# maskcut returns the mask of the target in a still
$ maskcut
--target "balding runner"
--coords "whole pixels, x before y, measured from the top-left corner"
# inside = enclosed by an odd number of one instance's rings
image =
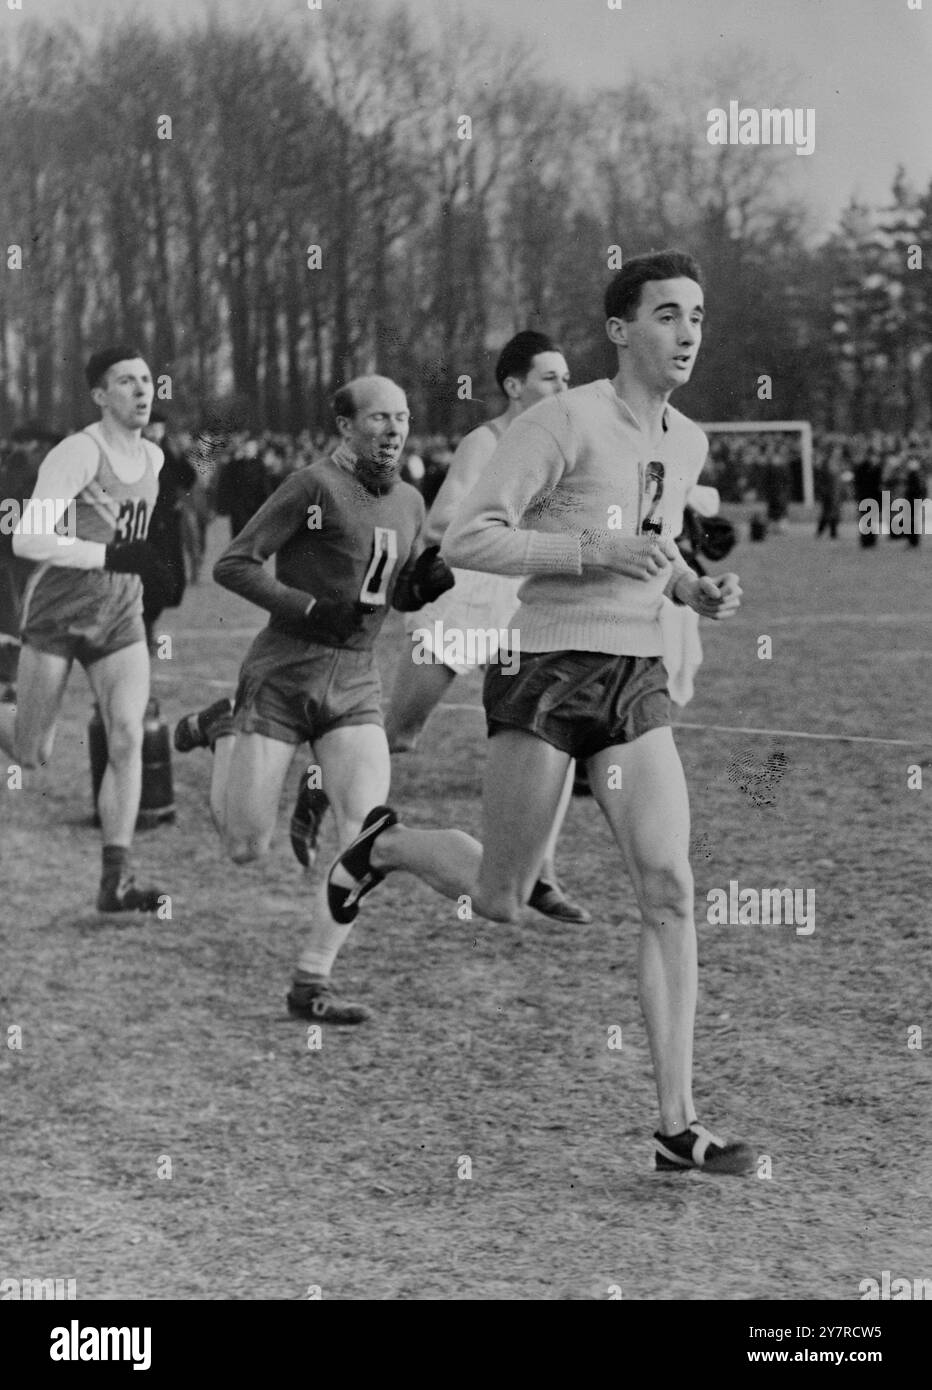
[[[381,688],[373,647],[388,610],[414,611],[452,586],[454,578],[435,548],[424,549],[422,534],[425,510],[419,491],[398,477],[410,420],[405,391],[384,376],[356,378],[337,392],[332,404],[341,441],[330,456],[292,474],[248,522],[214,567],[216,581],[270,612],[269,624],[256,638],[243,663],[233,709],[226,699],[180,722],[175,747],[210,746],[214,753],[210,811],[231,858],[241,864],[265,855],[274,832],[281,795],[296,747],[307,741],[333,809],[341,850],[358,835],[366,811],[388,793],[391,762],[381,714]],[[291,1015],[315,1021],[352,1024],[369,1017],[365,1007],[339,999],[331,990],[329,973],[350,927],[334,922],[322,891],[288,999]],[[275,555],[275,577],[263,566]]]

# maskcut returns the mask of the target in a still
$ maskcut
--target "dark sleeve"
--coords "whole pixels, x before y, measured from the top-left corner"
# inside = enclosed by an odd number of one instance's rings
[[[424,542],[426,511],[423,499],[419,497],[420,504],[418,528],[408,556],[400,572],[392,593],[391,607],[400,612],[416,611],[422,605],[417,603],[412,593],[412,579],[415,566],[420,555],[425,547]]]
[[[316,499],[300,475],[291,475],[250,519],[215,564],[213,574],[215,581],[279,618],[293,621],[302,619],[307,611],[312,595],[282,583],[264,568],[265,562],[273,555],[297,532],[307,526],[308,504]]]

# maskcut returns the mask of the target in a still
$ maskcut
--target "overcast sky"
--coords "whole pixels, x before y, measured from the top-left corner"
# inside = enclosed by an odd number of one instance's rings
[[[920,11],[909,11],[906,0],[622,0],[622,11],[610,11],[606,0],[470,0],[457,6],[449,0],[409,0],[411,8],[428,16],[464,6],[496,27],[519,31],[538,40],[546,69],[578,89],[606,86],[635,75],[657,75],[670,90],[671,101],[685,100],[728,49],[745,49],[787,80],[771,92],[721,91],[719,106],[733,98],[751,104],[812,107],[816,112],[815,154],[798,158],[800,183],[821,223],[831,222],[853,191],[872,203],[886,199],[897,162],[904,163],[913,182],[924,188],[932,178],[932,0]],[[702,129],[707,109],[696,112]]]
[[[775,75],[772,92],[721,90],[717,104],[724,108],[732,98],[749,105],[812,107],[815,112],[815,153],[796,159],[793,174],[821,229],[829,228],[853,191],[872,204],[885,201],[897,162],[903,162],[912,181],[924,189],[932,178],[932,0],[924,0],[923,10],[909,10],[908,0],[622,0],[622,10],[608,10],[608,0],[406,0],[410,8],[433,27],[450,11],[463,10],[481,21],[490,34],[518,32],[537,43],[541,70],[582,91],[610,85],[634,76],[656,77],[669,89],[671,105],[695,110],[697,130],[705,132],[707,104],[696,93],[726,51],[741,48]],[[37,0],[22,0],[23,13],[88,17],[90,23],[104,15],[133,11],[174,23],[207,10],[205,0]],[[308,21],[307,0],[226,0],[213,6],[222,15],[264,17],[269,24]],[[394,0],[322,0],[321,14],[309,22],[324,22],[327,9],[339,5],[386,10]],[[5,22],[17,22],[3,4]]]

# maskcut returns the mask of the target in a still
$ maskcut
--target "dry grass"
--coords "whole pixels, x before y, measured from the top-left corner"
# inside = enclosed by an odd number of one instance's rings
[[[910,748],[683,730],[678,739],[692,790],[701,969],[696,1098],[709,1123],[755,1140],[773,1163],[769,1181],[655,1176],[649,1171],[655,1100],[635,981],[637,925],[632,892],[592,801],[574,801],[560,850],[565,880],[597,913],[591,928],[564,928],[530,913],[517,928],[458,921],[454,908],[406,876],[390,880],[368,904],[338,966],[340,983],[377,1010],[368,1027],[327,1032],[317,1052],[282,1004],[310,896],[282,838],[267,866],[237,871],[222,861],[206,813],[207,754],[175,759],[178,821],[138,839],[138,864],[173,894],[172,922],[102,923],[91,911],[100,843],[86,823],[90,792],[84,736],[90,701],[80,672],[72,679],[54,773],[41,792],[4,792],[1,1028],[22,1027],[22,1051],[0,1051],[4,1097],[0,1276],[76,1277],[79,1298],[301,1299],[316,1284],[326,1298],[604,1298],[616,1283],[627,1298],[856,1299],[862,1277],[928,1275],[930,1051],[907,1050],[907,1027],[922,1024],[928,1041],[930,722],[932,627],[928,557],[887,542],[862,555],[850,534],[833,546],[799,532],[737,551],[747,605],[736,622],[706,633],[706,663],[685,721],[917,740]],[[439,712],[418,755],[397,761],[393,799],[415,823],[477,827],[483,732],[478,714]],[[207,681],[232,681],[255,613],[207,583],[164,626],[175,635],[173,661],[158,663],[156,688],[168,720],[216,695]],[[808,938],[787,927],[710,927],[705,920],[706,892],[736,879],[743,885],[814,887],[817,928]],[[479,703],[477,677],[454,686],[456,703]],[[393,619],[383,640],[388,677],[401,623]],[[929,789],[907,790],[907,767],[923,763]],[[757,659],[758,635],[774,638],[772,661]],[[607,1028],[622,1025],[622,1051],[607,1049]],[[172,1178],[157,1177],[160,1156],[171,1157]],[[472,1180],[456,1175],[468,1154]]]

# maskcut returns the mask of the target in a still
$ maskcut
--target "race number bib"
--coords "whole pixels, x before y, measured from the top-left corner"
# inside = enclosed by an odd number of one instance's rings
[[[148,524],[148,505],[144,499],[126,499],[121,504],[116,520],[114,524],[117,538],[121,542],[146,539]]]
[[[366,572],[359,595],[359,601],[365,605],[386,605],[388,585],[397,561],[397,532],[392,528],[374,527],[373,554]]]

